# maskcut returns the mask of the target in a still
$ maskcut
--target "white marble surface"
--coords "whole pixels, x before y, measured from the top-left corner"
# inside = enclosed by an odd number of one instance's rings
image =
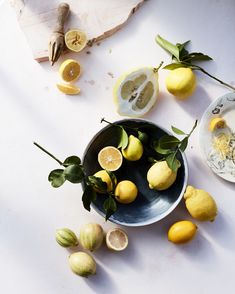
[[[193,135],[186,153],[189,165],[189,183],[209,191],[217,201],[219,213],[214,223],[202,223],[196,222],[199,228],[197,236],[193,242],[182,246],[175,246],[167,241],[167,228],[175,221],[182,219],[190,219],[183,202],[166,220],[143,228],[126,228],[130,241],[130,246],[125,252],[118,254],[112,253],[103,248],[93,255],[98,263],[97,275],[88,279],[83,279],[72,274],[68,266],[69,251],[58,246],[54,239],[55,229],[66,226],[78,232],[82,224],[93,221],[102,224],[106,230],[114,225],[106,222],[93,211],[89,213],[83,209],[81,201],[81,189],[79,185],[66,184],[60,189],[52,189],[47,181],[47,172],[58,167],[56,163],[33,146],[32,142],[36,140],[60,158],[73,154],[81,156],[91,137],[101,128],[100,119],[105,116],[110,122],[121,118],[115,110],[112,98],[112,88],[117,77],[126,70],[143,65],[158,65],[161,60],[169,60],[167,54],[155,44],[154,37],[158,33],[174,42],[192,40],[191,49],[201,51],[213,57],[214,61],[203,64],[209,71],[228,82],[234,84],[234,70],[235,66],[234,49],[234,22],[235,6],[233,0],[195,1],[181,0],[177,1],[149,0],[135,15],[124,29],[109,39],[90,49],[91,54],[70,55],[79,59],[84,69],[83,73],[78,83],[82,90],[81,96],[69,97],[59,94],[54,84],[59,80],[57,65],[52,68],[47,63],[37,64],[32,58],[31,51],[19,28],[13,12],[6,1],[0,1],[0,97],[1,101],[0,114],[0,160],[1,164],[0,197],[0,257],[1,293],[47,294],[52,293],[62,294],[87,293],[110,294],[141,293],[196,293],[232,293],[234,288],[235,238],[234,232],[235,218],[235,184],[226,182],[214,175],[202,160],[199,149],[197,129]],[[164,82],[166,71],[160,70],[160,98],[156,106],[145,118],[169,129],[172,123],[181,128],[188,130],[196,118],[200,118],[209,103],[229,90],[198,73],[199,85],[195,94],[187,102],[178,102],[166,92]],[[114,78],[110,78],[109,72],[113,73]]]

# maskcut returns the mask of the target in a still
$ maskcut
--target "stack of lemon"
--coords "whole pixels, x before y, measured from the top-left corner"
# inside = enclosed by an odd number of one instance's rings
[[[73,59],[66,59],[61,65],[59,69],[59,72],[61,77],[64,82],[63,83],[59,83],[57,84],[57,88],[62,92],[66,94],[71,95],[79,94],[80,92],[80,88],[73,84],[80,77],[81,71],[81,66],[78,61],[77,61]],[[65,43],[67,48],[74,52],[79,52],[86,46],[87,42],[87,37],[85,33],[81,31],[76,29],[68,31],[65,35]]]

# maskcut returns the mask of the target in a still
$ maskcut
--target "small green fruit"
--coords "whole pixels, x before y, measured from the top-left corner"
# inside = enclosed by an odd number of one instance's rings
[[[72,253],[69,257],[69,264],[72,271],[76,274],[83,277],[89,277],[87,276],[92,275],[96,274],[96,263],[93,257],[88,254],[84,252],[75,252],[77,253]]]
[[[78,241],[77,237],[74,232],[67,228],[64,228],[56,230],[56,239],[57,243],[63,247],[73,247],[78,245]]]

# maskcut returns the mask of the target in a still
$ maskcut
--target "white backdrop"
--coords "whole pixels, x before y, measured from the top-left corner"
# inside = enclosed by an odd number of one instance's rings
[[[51,188],[47,180],[48,171],[58,167],[56,163],[33,146],[32,142],[36,141],[46,147],[61,159],[72,154],[82,155],[85,148],[92,136],[101,129],[100,120],[103,116],[111,122],[121,118],[116,112],[112,97],[112,89],[117,77],[127,70],[144,65],[157,66],[161,60],[170,61],[169,56],[155,43],[154,39],[157,33],[174,42],[181,42],[191,39],[190,49],[203,52],[213,57],[214,61],[202,64],[208,71],[230,83],[235,84],[234,75],[235,62],[234,53],[234,22],[235,6],[233,0],[196,1],[190,0],[167,1],[161,0],[150,0],[136,13],[122,30],[107,40],[89,50],[92,54],[67,55],[79,59],[84,71],[77,84],[81,87],[81,95],[72,97],[66,96],[58,92],[55,85],[59,80],[58,64],[51,68],[48,63],[38,64],[32,58],[31,52],[16,20],[14,13],[6,1],[0,1],[0,101],[0,149],[1,174],[0,203],[0,256],[1,292],[9,294],[22,293],[48,294],[99,293],[123,294],[128,293],[196,293],[231,293],[233,288],[235,254],[234,252],[235,242],[234,227],[235,223],[234,184],[226,182],[214,175],[201,158],[198,141],[198,128],[193,135],[186,153],[189,165],[189,183],[199,188],[205,189],[213,195],[218,204],[219,212],[214,223],[202,223],[196,222],[199,228],[197,236],[193,242],[182,246],[175,246],[167,241],[167,229],[174,221],[190,218],[182,202],[170,216],[162,221],[146,227],[136,228],[126,228],[130,241],[129,249],[117,255],[103,248],[93,255],[98,263],[97,275],[88,279],[83,279],[72,274],[68,266],[69,251],[58,246],[54,239],[55,229],[62,227],[68,227],[78,232],[82,224],[89,222],[99,222],[106,230],[115,224],[107,223],[94,211],[88,212],[83,209],[81,201],[81,189],[79,185],[66,184],[58,189]],[[229,91],[212,80],[198,73],[198,89],[188,101],[179,102],[166,92],[164,80],[167,72],[161,69],[159,78],[160,96],[157,105],[145,118],[169,129],[172,124],[185,130],[190,129],[196,118],[200,118],[205,109],[214,99]],[[113,73],[113,78],[107,73]]]

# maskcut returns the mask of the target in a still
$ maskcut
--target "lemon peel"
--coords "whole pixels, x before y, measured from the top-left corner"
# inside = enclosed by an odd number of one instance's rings
[[[59,90],[63,93],[69,95],[75,95],[80,93],[80,88],[74,85],[70,84],[58,84],[56,85]]]
[[[138,190],[135,184],[131,181],[127,180],[122,180],[124,181],[119,182],[116,187],[115,190],[115,197],[117,201],[124,204],[128,204],[132,202],[136,199],[138,192]]]
[[[206,191],[201,189],[197,189],[192,186],[188,186],[185,192],[184,196],[186,207],[191,216],[196,219],[202,221],[214,221],[215,218],[217,214],[217,206],[215,201],[211,195],[207,192]]]
[[[191,221],[183,220],[184,221],[179,221],[173,224],[168,231],[168,240],[176,244],[181,244],[186,243],[193,239],[197,231],[197,226],[193,223]]]
[[[124,158],[130,161],[136,161],[140,159],[142,157],[143,153],[143,146],[140,140],[134,136],[132,135],[130,135],[128,140],[128,144],[126,148],[121,150]]]
[[[196,77],[192,70],[188,68],[181,67],[173,70],[171,70],[166,79],[166,85],[167,89],[170,93],[178,98],[183,100],[186,99],[193,94],[196,88]]]

